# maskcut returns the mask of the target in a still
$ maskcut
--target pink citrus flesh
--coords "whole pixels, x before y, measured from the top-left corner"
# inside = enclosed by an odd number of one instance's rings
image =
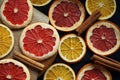
[[[53,50],[53,45],[54,47],[56,38],[51,36],[53,35],[53,31],[50,29],[44,29],[39,25],[37,26],[33,29],[27,31],[25,35],[27,36],[23,39],[24,45],[25,50],[30,52],[31,53],[36,55],[37,56],[43,56],[43,55],[48,53],[49,52]]]
[[[71,2],[65,1],[63,1],[55,7],[53,14],[52,18],[53,16],[53,18],[56,22],[54,23],[58,26],[63,27],[70,27],[74,25],[74,24],[80,20],[81,12],[79,9],[79,7],[75,4]]]
[[[95,68],[91,69],[93,70],[89,70],[85,71],[83,76],[81,80],[106,80],[106,78],[103,73],[99,70]]]
[[[96,28],[93,30],[93,34],[90,38],[91,42],[92,42],[94,47],[104,52],[105,51],[107,51],[112,48],[117,44],[117,41],[115,33],[113,28],[107,28],[107,27],[103,25],[102,24],[100,28]]]

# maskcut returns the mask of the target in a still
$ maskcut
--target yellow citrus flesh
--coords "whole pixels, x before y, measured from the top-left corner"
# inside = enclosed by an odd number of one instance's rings
[[[101,14],[102,14],[100,18],[98,19],[104,20],[102,19],[107,19],[113,16],[116,10],[116,4],[115,0],[96,0],[98,1],[94,0],[86,0],[86,8],[89,14],[93,14],[91,13],[94,12],[96,10],[100,10]]]
[[[75,74],[71,67],[70,67],[67,65],[62,63],[58,63],[53,65],[49,68],[48,69],[45,73],[44,78],[43,80],[75,80]]]
[[[36,6],[43,6],[48,4],[51,0],[30,0],[33,5]]]
[[[59,47],[59,51],[58,49],[60,57],[67,62],[73,63],[76,62],[80,61],[84,56],[86,52],[86,46],[84,40],[80,37],[76,36],[78,35],[73,34],[70,34],[66,35],[61,39]]]
[[[13,46],[14,41],[12,31],[11,33],[10,29],[5,26],[1,24],[0,25],[0,58],[1,58],[7,55],[11,50]]]

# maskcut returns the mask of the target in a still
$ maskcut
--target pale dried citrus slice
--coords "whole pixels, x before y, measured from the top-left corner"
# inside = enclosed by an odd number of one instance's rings
[[[30,73],[28,69],[25,65],[20,62],[13,59],[2,59],[4,60],[0,60],[0,80],[30,80]]]
[[[80,1],[76,0],[55,0],[51,6],[50,5],[49,14],[49,18],[52,25],[57,29],[61,31],[70,31],[74,30],[79,27],[84,20],[85,16],[85,11],[84,7]]]
[[[27,26],[25,25],[28,25],[32,19],[33,11],[33,7],[30,1],[31,0],[3,0],[3,2],[1,6],[1,16],[2,22],[8,26],[9,27],[13,29],[17,29],[22,28]]]
[[[54,64],[48,68],[44,75],[44,79],[42,80],[76,80],[75,72],[74,72],[72,68],[65,64],[61,63],[58,63]]]
[[[30,0],[33,5],[36,6],[44,6],[51,2],[51,0]]]
[[[77,76],[77,80],[112,80],[112,78],[111,74],[108,70],[101,66],[96,64],[95,64],[90,63],[85,65],[78,71]]]
[[[99,19],[101,20],[111,18],[114,14],[116,10],[116,1],[114,0],[96,0],[98,1],[94,0],[86,0],[86,6],[85,4],[87,12],[91,15],[95,10],[99,10],[101,13],[102,14]]]
[[[85,55],[86,53],[86,45],[83,39],[81,39],[83,38],[74,34],[68,34],[64,36],[61,38],[61,39],[58,50],[60,57],[65,61],[69,63],[72,63],[80,61]]]
[[[9,54],[13,47],[14,43],[14,37],[12,31],[6,26],[2,24],[0,24],[0,58],[2,58]]]
[[[89,48],[95,53],[101,55],[109,55],[113,53],[119,49],[120,45],[120,31],[118,26],[113,23],[109,21],[99,21],[97,22],[88,29],[86,36],[86,41]]]
[[[52,26],[46,23],[45,23],[37,22],[39,23],[35,23],[28,26],[24,29],[21,35],[20,40],[20,47],[24,54],[31,58],[35,60],[40,60],[38,61],[46,59],[54,55],[57,51],[59,43],[59,35],[56,29]]]

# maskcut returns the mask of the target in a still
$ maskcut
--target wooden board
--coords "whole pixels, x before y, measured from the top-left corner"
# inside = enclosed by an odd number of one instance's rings
[[[55,54],[54,56],[53,56],[50,58],[46,60],[40,62],[42,63],[46,66],[45,67],[43,71],[37,71],[34,69],[26,65],[28,68],[31,74],[31,80],[37,80],[38,77],[42,75],[47,68],[52,64],[56,56]],[[3,59],[6,58],[13,58],[13,55],[14,51],[18,51],[22,53],[19,47],[19,41],[20,35],[23,29],[18,29],[20,30],[12,30],[14,35],[15,41],[14,47],[10,54],[3,58]],[[33,18],[30,24],[37,22],[42,22],[49,23],[49,18],[45,15],[36,9],[34,7],[34,13]],[[2,1],[3,0],[0,0],[0,6],[2,2]]]

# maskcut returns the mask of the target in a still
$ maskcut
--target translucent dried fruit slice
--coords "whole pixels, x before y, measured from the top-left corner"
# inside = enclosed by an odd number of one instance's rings
[[[13,29],[17,29],[22,28],[29,24],[32,18],[33,12],[33,7],[30,1],[31,0],[4,0],[1,6],[1,18],[4,24],[5,24],[9,27]]]
[[[86,53],[86,45],[83,39],[81,39],[83,38],[74,34],[66,34],[68,35],[63,36],[60,42],[60,44],[58,50],[60,57],[67,62],[72,63],[80,61],[85,55]]]
[[[20,40],[20,47],[24,54],[31,58],[35,59],[36,60],[43,60],[48,58],[55,54],[57,50],[59,43],[59,35],[56,29],[54,29],[51,25],[44,23],[37,22],[39,23],[35,23],[30,25],[24,29],[21,35]]]
[[[101,66],[96,64],[92,64],[91,63],[87,64],[80,69],[77,75],[77,80],[112,80],[112,76],[111,76],[110,72]]]
[[[14,39],[12,31],[6,26],[2,24],[0,24],[0,58],[2,58],[9,54],[13,47],[14,43]]]
[[[80,26],[83,21],[85,17],[85,11],[84,7],[80,1],[76,0],[55,0],[54,2],[50,7],[49,12],[49,16],[51,24],[57,29],[63,31],[70,31],[74,30],[78,27]]]
[[[51,0],[30,0],[34,6],[44,6],[48,4]]]
[[[49,67],[45,73],[44,78],[43,80],[76,80],[75,75],[75,74],[72,68],[65,64],[61,63],[56,63],[58,64],[55,64]]]
[[[2,59],[4,60],[0,60],[0,80],[30,80],[30,75],[29,71],[27,67],[21,63],[15,60],[11,59]]]
[[[89,48],[94,52],[97,54],[104,55],[109,55],[113,53],[118,49],[119,49],[120,43],[120,30],[119,30],[117,25],[113,24],[112,22],[106,21],[100,21],[96,23],[88,29],[86,36],[86,40]]]
[[[96,11],[94,10],[99,10],[101,13],[102,14],[100,18],[98,19],[104,20],[102,19],[107,19],[113,16],[116,10],[116,0],[96,0],[98,1],[94,0],[86,0],[86,9],[87,11],[91,16],[92,12]]]

